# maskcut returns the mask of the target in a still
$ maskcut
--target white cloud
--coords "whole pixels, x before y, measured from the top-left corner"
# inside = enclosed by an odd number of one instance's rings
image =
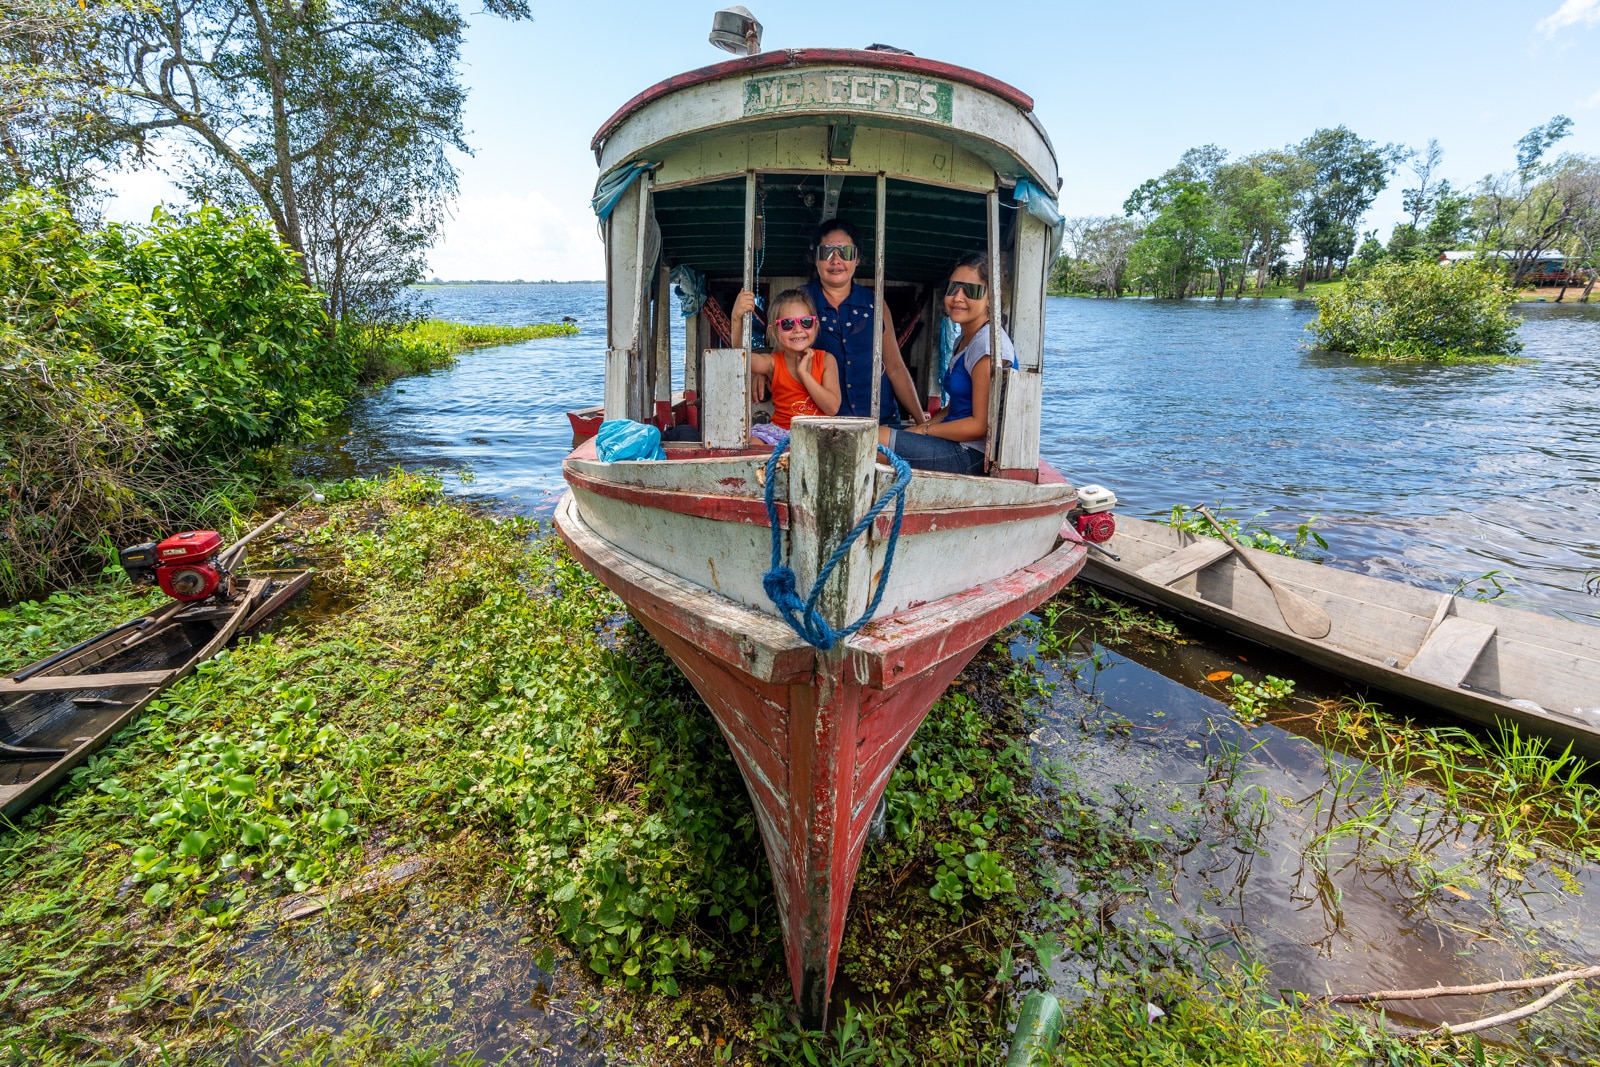
[[[1593,108],[1600,107],[1600,90],[1597,90],[1585,100],[1581,106],[1585,108]]]
[[[454,218],[445,225],[445,236],[429,255],[429,274],[446,279],[561,280],[604,278],[604,250],[586,200],[563,210],[538,191],[520,195],[505,193],[489,196],[462,196],[455,207]]]
[[[1547,35],[1553,35],[1557,30],[1580,23],[1591,24],[1600,23],[1600,0],[1563,0],[1561,6],[1554,12],[1543,19],[1536,25],[1536,29],[1542,31]]]

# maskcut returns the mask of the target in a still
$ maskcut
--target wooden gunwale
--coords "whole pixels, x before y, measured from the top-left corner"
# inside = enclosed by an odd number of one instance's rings
[[[590,477],[568,466],[565,476],[570,485],[609,499],[668,512],[771,528],[764,501],[728,495],[698,493],[663,489],[648,489]],[[992,505],[905,512],[902,524],[901,536],[968,528],[1034,518],[1063,511],[1063,504],[1054,499],[1031,504]],[[875,521],[872,536],[878,539],[888,538],[893,524],[892,514],[884,513]],[[789,509],[787,503],[776,503],[780,529],[790,529]]]
[[[171,685],[188,676],[201,663],[215,656],[235,635],[254,612],[270,584],[269,578],[246,579],[243,590],[236,595],[233,613],[217,627],[214,635],[177,667],[164,671],[138,672],[108,672],[104,674],[52,675],[30,678],[20,684],[10,679],[0,679],[0,696],[48,692],[143,689],[143,693],[131,697],[126,707],[85,739],[69,749],[31,780],[0,787],[0,805],[6,818],[17,816],[48,793],[77,765],[100,748],[147,707],[150,701]]]
[[[1177,532],[1159,524],[1118,516],[1118,534],[1106,547],[1124,557],[1121,564],[1094,553],[1082,573],[1088,583],[1168,608],[1257,643],[1292,654],[1320,668],[1491,727],[1504,720],[1548,737],[1591,759],[1600,758],[1600,628],[1453,597],[1433,605],[1437,594],[1398,583],[1248,549],[1254,560],[1271,568],[1275,578],[1314,598],[1335,620],[1334,634],[1320,640],[1296,635],[1254,597],[1252,611],[1242,611],[1199,595],[1195,574],[1167,585],[1138,574],[1140,567],[1163,557],[1152,555],[1151,544],[1176,554]],[[1588,689],[1587,707],[1595,708],[1592,724],[1574,709],[1558,706],[1548,691],[1504,695],[1479,687],[1441,685],[1410,673],[1405,668],[1451,610],[1470,613],[1474,622],[1494,625],[1496,632],[1481,655],[1487,657],[1530,655],[1548,660],[1545,673],[1560,672],[1564,684],[1577,676]],[[1380,659],[1338,642],[1339,634],[1381,628],[1383,615],[1398,613],[1410,619],[1417,636]],[[1230,566],[1231,552],[1209,563],[1202,571]],[[1512,702],[1518,699],[1532,702],[1539,710]],[[1403,607],[1407,601],[1418,601],[1418,611]]]

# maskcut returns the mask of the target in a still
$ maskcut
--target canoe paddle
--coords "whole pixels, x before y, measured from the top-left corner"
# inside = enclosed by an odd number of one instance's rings
[[[1194,509],[1206,518],[1223,539],[1234,551],[1238,558],[1264,582],[1272,593],[1283,619],[1294,633],[1310,638],[1319,639],[1326,637],[1331,630],[1331,619],[1324,611],[1303,597],[1279,585],[1252,560],[1204,505],[1199,505]]]

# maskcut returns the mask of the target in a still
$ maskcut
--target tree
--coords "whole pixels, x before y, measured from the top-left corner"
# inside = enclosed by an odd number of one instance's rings
[[[1581,225],[1588,208],[1588,189],[1597,160],[1568,154],[1546,163],[1548,150],[1571,133],[1572,120],[1559,114],[1547,123],[1533,128],[1516,143],[1517,168],[1504,174],[1487,176],[1481,181],[1473,209],[1479,223],[1481,247],[1510,261],[1513,285],[1518,285],[1547,251],[1561,248]]]
[[[1297,194],[1295,218],[1304,246],[1304,259],[1298,285],[1302,291],[1315,263],[1321,265],[1319,277],[1328,278],[1337,262],[1342,267],[1353,253],[1359,222],[1386,184],[1403,150],[1392,143],[1379,148],[1342,125],[1336,128],[1318,130],[1293,149],[1301,162],[1307,179]]]
[[[120,153],[109,143],[103,117],[94,112],[104,84],[103,67],[96,54],[100,29],[89,9],[75,0],[0,0],[0,162],[0,198],[22,188],[47,188],[81,212],[91,212],[97,197],[95,175]]]
[[[1145,182],[1124,204],[1128,215],[1143,214],[1147,220],[1142,234],[1129,250],[1128,271],[1159,296],[1182,298],[1187,295],[1197,276],[1212,260],[1218,238],[1214,225],[1214,205],[1206,185],[1201,181],[1169,177]]]
[[[1523,347],[1514,335],[1522,320],[1510,312],[1514,296],[1501,271],[1492,264],[1465,262],[1449,265],[1420,260],[1412,263],[1391,262],[1379,264],[1366,276],[1350,280],[1343,290],[1318,298],[1318,318],[1307,327],[1323,348],[1372,358],[1448,362],[1506,358]]]
[[[1242,296],[1247,272],[1254,265],[1257,289],[1263,288],[1269,267],[1280,255],[1291,232],[1289,219],[1292,208],[1297,170],[1282,154],[1269,152],[1247,157],[1239,162],[1218,167],[1211,181],[1215,198],[1227,208],[1225,228],[1233,236],[1240,268],[1235,296]],[[1219,284],[1219,300],[1223,289]]]
[[[448,150],[467,151],[460,119],[464,96],[456,71],[464,21],[452,0],[188,0],[172,6],[128,5],[105,17],[103,32],[115,45],[115,90],[100,112],[105,125],[120,141],[141,145],[149,137],[177,135],[189,150],[185,182],[197,198],[259,206],[300,261],[308,281],[329,295],[330,309],[342,317],[383,311],[420,267],[418,254],[432,239],[441,209],[456,189]],[[488,12],[513,19],[528,17],[527,0],[486,0]]]

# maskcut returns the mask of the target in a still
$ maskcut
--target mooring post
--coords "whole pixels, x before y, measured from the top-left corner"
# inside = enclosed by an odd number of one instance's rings
[[[825,1028],[831,983],[854,874],[848,861],[853,793],[857,702],[847,690],[854,686],[842,641],[818,656],[814,687],[795,686],[789,725],[790,825],[785,949],[802,1024],[811,1029]],[[792,421],[789,478],[791,566],[804,597],[825,564],[872,503],[878,426],[874,419],[798,417]],[[863,535],[836,565],[819,599],[819,610],[832,628],[843,628],[860,616],[870,600],[871,564],[867,535]]]

